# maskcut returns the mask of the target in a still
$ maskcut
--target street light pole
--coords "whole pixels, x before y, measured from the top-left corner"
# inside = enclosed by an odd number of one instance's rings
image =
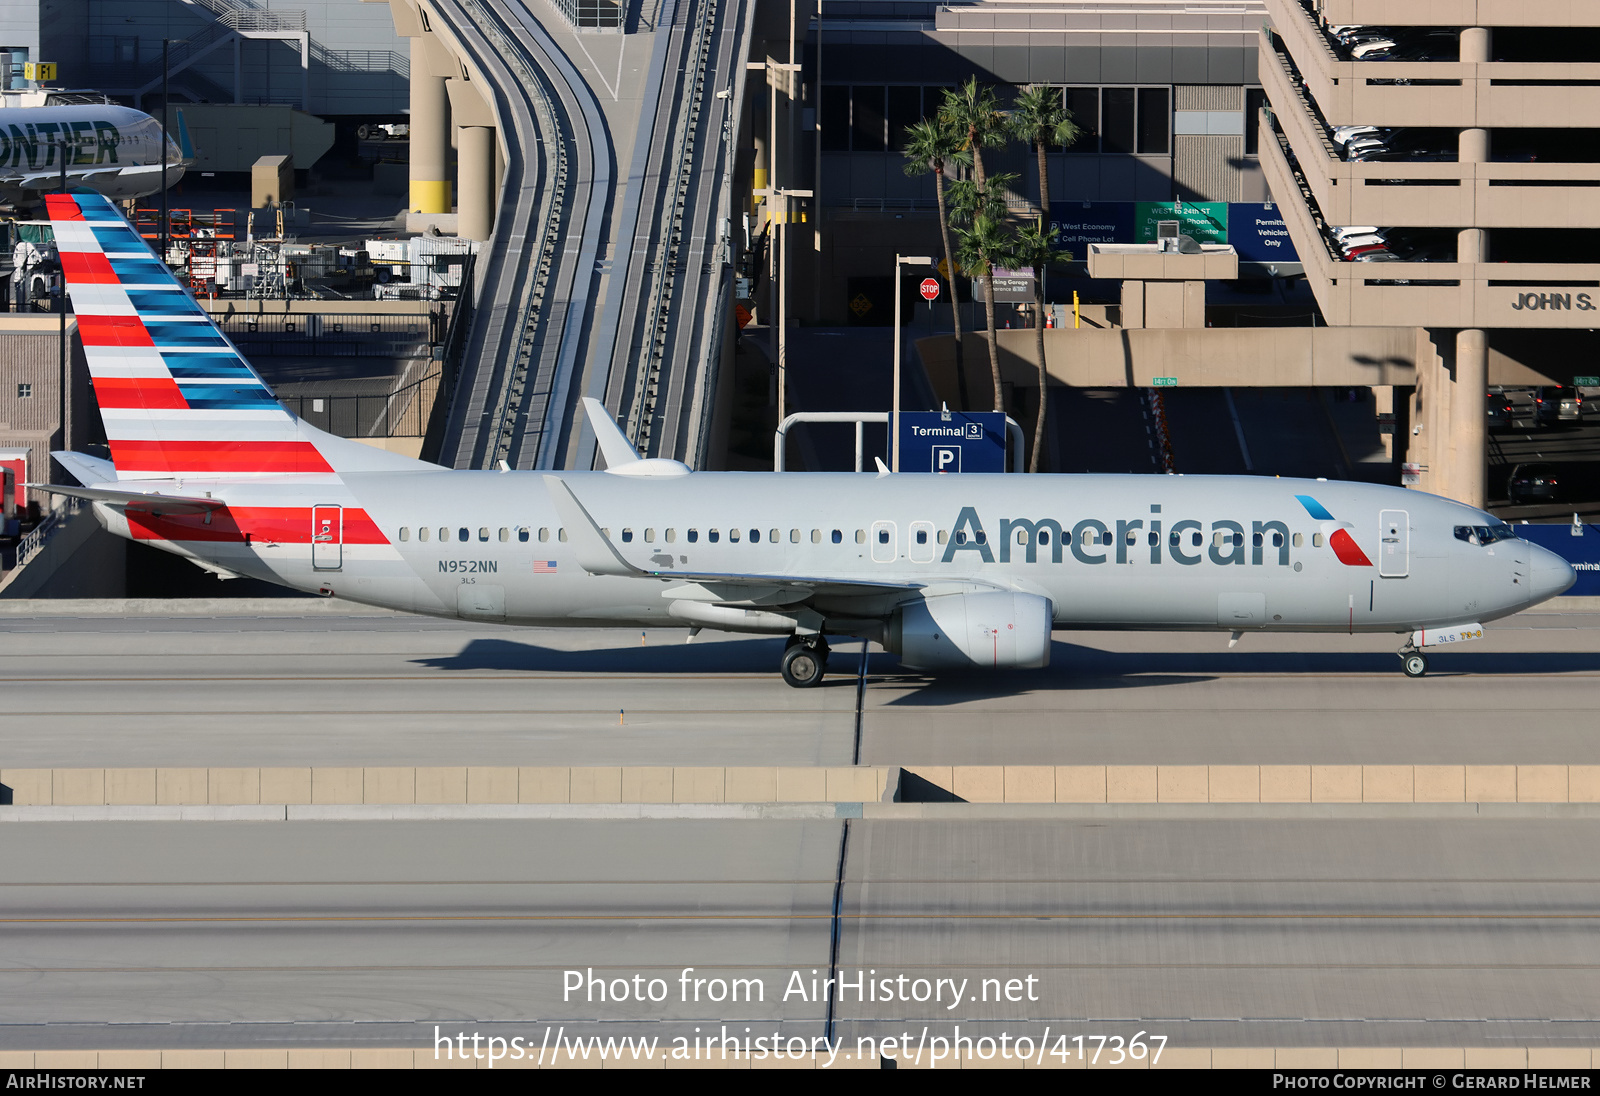
[[[168,138],[169,60],[169,39],[164,38],[162,46],[162,101],[161,154],[161,225],[160,238],[161,248],[160,257],[163,264],[167,262],[169,243],[169,215],[167,185]]]
[[[776,322],[772,333],[774,340],[773,359],[776,376],[776,401],[779,423],[787,416],[786,383],[786,334],[788,303],[788,278],[789,260],[787,234],[788,208],[790,198],[812,196],[812,191],[770,186],[755,192],[765,196],[773,219],[769,224],[769,246],[773,251],[776,292]]]
[[[902,336],[901,332],[902,298],[901,266],[933,266],[933,258],[925,256],[902,256],[897,253],[894,274],[893,351],[892,409],[890,429],[891,433],[891,471],[898,473],[900,469],[900,422],[902,375]]]

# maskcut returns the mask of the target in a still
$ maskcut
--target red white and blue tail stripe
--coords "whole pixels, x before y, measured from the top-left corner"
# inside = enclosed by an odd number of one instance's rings
[[[45,197],[93,385],[119,480],[223,478],[334,472],[303,424],[278,403],[272,393],[228,339],[108,200],[90,192]]]

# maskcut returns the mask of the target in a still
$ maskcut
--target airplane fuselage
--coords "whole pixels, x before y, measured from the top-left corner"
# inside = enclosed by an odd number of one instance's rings
[[[1049,597],[1056,626],[1291,631],[1401,631],[1509,616],[1542,596],[1531,544],[1514,538],[1488,543],[1474,531],[1502,524],[1480,510],[1416,491],[1354,483],[1238,477],[924,475],[709,473],[638,479],[601,472],[563,475],[625,560],[665,577],[594,576],[582,570],[541,479],[533,473],[439,472],[348,474],[321,493],[298,485],[291,501],[276,484],[230,483],[228,518],[174,515],[136,520],[129,532],[241,574],[365,603],[416,612],[539,625],[674,624],[670,605],[685,596],[671,573],[733,572],[780,576],[830,575],[917,584],[926,594],[974,583]],[[857,618],[890,610],[897,595],[818,597],[813,606],[825,615]],[[493,587],[484,612],[469,587]],[[1334,542],[1346,533],[1353,556]]]

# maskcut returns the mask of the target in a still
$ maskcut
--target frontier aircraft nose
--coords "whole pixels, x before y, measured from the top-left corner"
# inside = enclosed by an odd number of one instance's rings
[[[1575,583],[1577,577],[1574,568],[1563,558],[1551,551],[1536,545],[1530,545],[1530,604],[1536,604],[1561,594]]]

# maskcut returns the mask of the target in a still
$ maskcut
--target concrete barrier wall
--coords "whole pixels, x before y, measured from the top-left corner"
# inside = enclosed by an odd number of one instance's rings
[[[0,769],[0,801],[16,806],[292,805],[413,804],[798,803],[865,802],[880,800],[893,769],[885,767],[457,767],[303,767],[257,768]]]
[[[1168,1046],[1154,1067],[1146,1060],[1111,1065],[1109,1052],[1094,1066],[1077,1059],[1064,1063],[1047,1055],[1043,1063],[999,1059],[979,1060],[967,1050],[937,1063],[937,1068],[1334,1069],[1476,1069],[1588,1070],[1600,1064],[1600,1055],[1588,1048],[1549,1047],[1435,1048],[1201,1048]],[[437,1058],[431,1048],[131,1050],[0,1051],[0,1069],[114,1070],[197,1069],[451,1069],[539,1069],[537,1044],[526,1051],[532,1058],[499,1060],[492,1065],[485,1058]],[[595,1054],[584,1060],[552,1051],[545,1053],[543,1068],[706,1068],[708,1064],[726,1068],[880,1069],[879,1056],[853,1057],[854,1044],[847,1042],[829,1067],[827,1056],[753,1060],[730,1055],[726,1061],[674,1060],[661,1048],[653,1058],[637,1055],[602,1061]],[[902,1064],[912,1067],[912,1052],[907,1051]]]
[[[1215,765],[802,767],[347,767],[79,769],[0,769],[0,801],[16,806],[166,806],[418,804],[651,804],[879,802],[893,779],[903,789],[902,800],[1033,804],[1244,803],[1600,803],[1600,765]]]

